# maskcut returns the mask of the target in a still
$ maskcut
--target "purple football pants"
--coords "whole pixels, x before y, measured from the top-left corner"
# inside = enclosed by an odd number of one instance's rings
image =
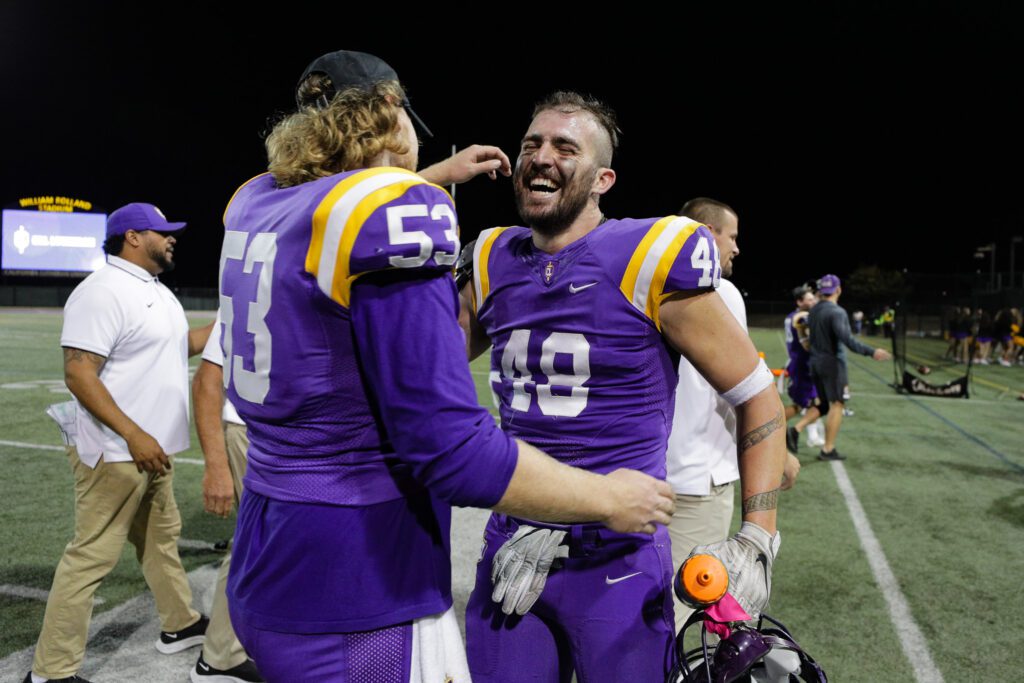
[[[661,526],[652,537],[620,534],[595,525],[572,525],[565,539],[571,556],[550,572],[544,591],[529,613],[521,617],[503,615],[499,604],[492,602],[490,573],[494,553],[514,534],[519,525],[515,519],[495,514],[490,519],[484,532],[485,548],[477,569],[476,585],[468,603],[466,617],[467,651],[471,674],[475,683],[519,681],[570,682],[574,670],[580,683],[663,681],[673,661],[674,648],[671,553],[668,531]]]
[[[813,381],[810,376],[809,371],[798,371],[790,370],[789,383],[787,393],[794,404],[802,408],[807,408],[811,406],[817,397],[817,391]]]
[[[268,683],[409,683],[413,637],[413,622],[365,632],[313,634],[284,633],[254,628],[232,617],[236,634]]]

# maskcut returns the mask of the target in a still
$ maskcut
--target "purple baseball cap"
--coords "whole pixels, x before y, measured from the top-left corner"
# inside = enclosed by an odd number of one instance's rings
[[[169,222],[161,211],[152,204],[138,202],[128,204],[116,210],[108,216],[106,230],[106,237],[122,235],[129,230],[141,231],[150,230],[163,233],[174,233],[182,231],[186,226],[186,222]]]
[[[820,293],[826,295],[832,295],[841,287],[841,281],[839,277],[833,274],[826,274],[817,280],[817,288]]]
[[[400,81],[394,69],[383,60],[371,54],[354,51],[340,50],[320,56],[306,67],[296,87],[296,101],[299,106],[303,105],[298,96],[299,87],[311,73],[322,73],[330,78],[335,93],[351,88],[368,90],[377,83],[385,81]],[[412,109],[407,98],[403,96],[402,105],[412,119],[428,137],[433,137],[432,132]],[[320,108],[326,107],[329,98],[323,98],[315,105]]]

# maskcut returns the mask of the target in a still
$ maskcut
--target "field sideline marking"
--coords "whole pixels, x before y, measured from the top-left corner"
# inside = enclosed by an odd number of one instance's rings
[[[922,402],[908,395],[902,395],[905,399],[917,406],[981,447],[1019,473],[1024,474],[1024,466],[1020,465],[998,450],[987,443],[979,437],[969,432]],[[887,386],[889,383],[867,367],[859,363],[855,363],[854,366],[870,375]]]
[[[913,669],[916,680],[920,683],[940,683],[945,680],[933,661],[925,639],[913,618],[908,605],[864,510],[842,463],[833,461],[832,466],[833,472],[875,580],[886,602],[893,625],[899,638],[902,649]],[[785,347],[782,335],[778,333],[779,342]]]
[[[91,645],[98,634],[109,626],[123,624],[130,627],[134,630],[140,628],[159,628],[159,623],[155,616],[155,609],[147,611],[140,616],[146,621],[137,624],[141,608],[153,600],[150,592],[145,591],[93,617],[90,623],[87,642]],[[31,666],[35,643],[27,647],[10,653],[0,660],[0,676],[17,670],[18,681],[25,666]],[[194,596],[198,590],[198,586],[215,585],[219,564],[218,562],[200,566],[187,573]],[[108,662],[118,654],[116,650],[106,655],[98,652],[86,660],[85,669],[107,666]]]
[[[909,607],[882,549],[843,465],[841,462],[832,462],[833,474],[842,493],[855,528],[875,579],[885,599],[901,645],[914,671],[915,679],[920,682],[941,683],[944,678],[933,661],[925,639],[913,618]]]
[[[11,584],[0,584],[0,594],[18,598],[32,599],[45,602],[48,598],[49,594],[47,590]],[[102,605],[105,601],[102,597],[94,597],[94,605]]]
[[[59,451],[64,452],[65,446],[58,446],[43,444],[36,444],[16,441],[0,440],[0,446],[10,446],[18,448]],[[182,463],[194,465],[205,465],[204,460],[195,458],[177,457],[173,456],[173,463]]]
[[[0,445],[31,449],[48,450],[61,451],[62,453],[65,449],[65,446],[60,446],[37,444],[5,440],[0,440]]]

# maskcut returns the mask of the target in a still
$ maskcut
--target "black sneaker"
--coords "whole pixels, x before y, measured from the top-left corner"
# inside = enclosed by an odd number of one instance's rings
[[[799,433],[795,427],[788,427],[786,434],[786,442],[788,450],[794,454],[798,452],[799,438]]]
[[[205,616],[201,615],[198,621],[186,628],[176,632],[165,632],[161,631],[159,639],[155,643],[156,649],[163,654],[172,654],[202,644],[205,638],[205,634],[210,620]]]
[[[46,679],[48,683],[89,683],[91,682],[77,675],[72,675],[72,676],[59,679]],[[32,683],[32,676],[31,671],[26,675],[23,683]]]
[[[820,451],[817,457],[818,460],[827,461],[841,461],[846,459],[846,457],[842,455],[834,448],[831,452],[826,453],[824,450]]]
[[[261,675],[253,661],[249,659],[238,665],[226,670],[220,670],[206,663],[201,652],[199,657],[190,674],[191,682],[196,683],[264,683],[265,679]]]

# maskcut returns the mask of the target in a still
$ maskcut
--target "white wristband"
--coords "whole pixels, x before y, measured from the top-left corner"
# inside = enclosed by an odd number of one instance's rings
[[[731,406],[736,407],[746,402],[768,387],[773,384],[773,377],[766,365],[764,359],[760,359],[758,363],[748,376],[731,389],[721,394],[722,398],[728,402]]]

